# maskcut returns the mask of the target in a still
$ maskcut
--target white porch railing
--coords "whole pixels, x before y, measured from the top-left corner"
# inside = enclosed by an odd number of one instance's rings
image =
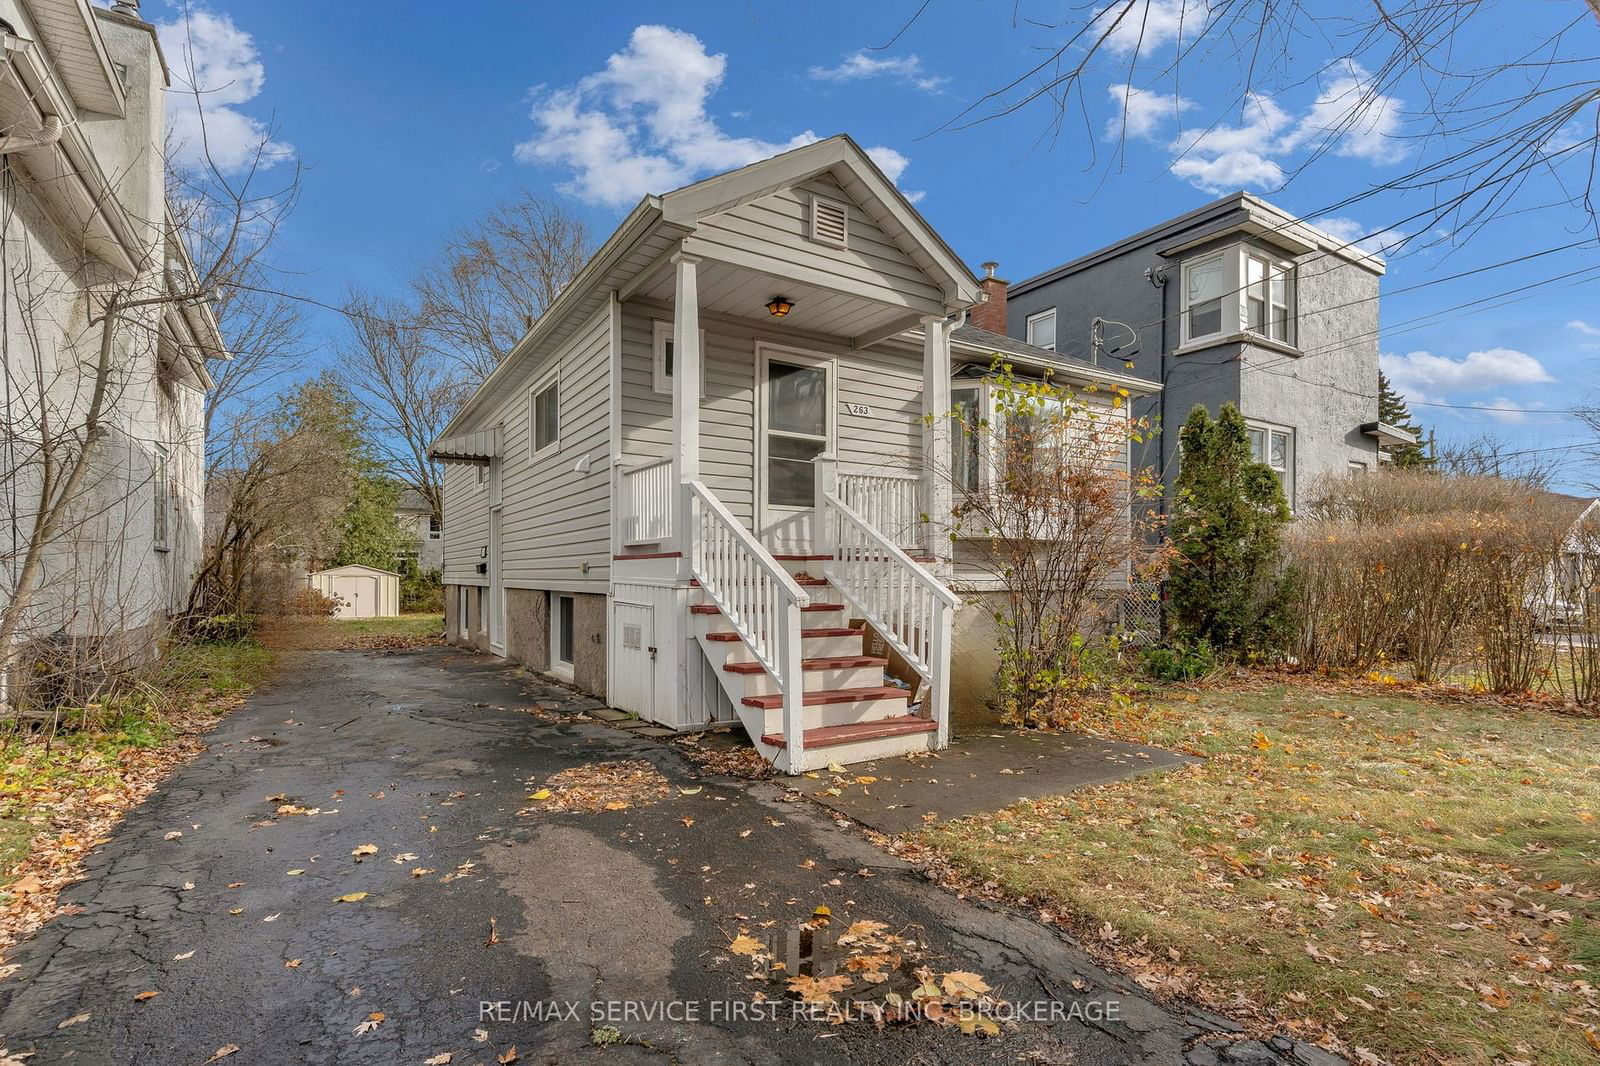
[[[619,491],[616,497],[620,504],[621,542],[627,546],[665,542],[673,536],[673,514],[675,502],[672,461],[666,458],[631,468],[622,469],[619,478]]]
[[[937,744],[941,748],[948,744],[950,655],[955,610],[961,600],[934,575],[911,558],[871,522],[844,501],[836,490],[840,478],[828,456],[816,461],[819,550],[832,556],[824,572],[835,588],[920,675],[928,687],[921,712],[937,724]]]
[[[691,480],[685,483],[691,519],[691,569],[702,588],[774,680],[783,698],[782,715],[786,770],[797,773],[803,765],[803,717],[802,610],[811,600],[801,587],[703,483]]]
[[[838,476],[838,496],[843,503],[871,525],[902,547],[921,547],[922,509],[920,505],[921,479],[916,473],[865,473],[841,471]]]

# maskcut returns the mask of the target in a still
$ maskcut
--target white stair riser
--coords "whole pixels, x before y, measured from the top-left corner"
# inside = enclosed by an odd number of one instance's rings
[[[802,658],[833,657],[851,655],[862,655],[863,641],[860,635],[809,637],[802,640]],[[722,662],[756,662],[754,655],[743,641],[702,641],[705,646],[712,647],[724,643],[730,650]]]
[[[883,686],[883,666],[866,666],[862,667],[847,667],[805,671],[804,687],[808,691],[831,690]],[[764,671],[758,674],[745,675],[745,693],[751,696],[771,694],[779,691],[775,681]]]
[[[855,700],[849,703],[826,704],[804,707],[805,728],[869,722],[909,714],[905,699]],[[776,734],[782,732],[783,725],[781,708],[764,709],[747,707],[743,709],[762,715],[764,733]]]
[[[793,773],[811,770],[822,770],[831,763],[837,763],[855,770],[862,770],[861,764],[875,760],[892,758],[916,752],[935,749],[937,733],[931,731],[859,741],[832,746],[804,750],[801,755],[801,764],[793,769]]]

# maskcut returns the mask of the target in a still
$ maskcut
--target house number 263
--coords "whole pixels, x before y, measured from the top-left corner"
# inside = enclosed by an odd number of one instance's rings
[[[853,415],[870,417],[872,414],[872,409],[870,405],[861,403],[846,402],[845,406],[848,412]]]

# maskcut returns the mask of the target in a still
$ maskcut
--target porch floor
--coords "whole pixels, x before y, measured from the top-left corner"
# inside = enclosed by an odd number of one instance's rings
[[[954,735],[949,748],[928,759],[888,759],[850,766],[844,774],[821,773],[820,778],[791,778],[786,781],[825,806],[888,835],[925,828],[925,814],[941,821],[1001,809],[1021,799],[1060,794],[1154,770],[1170,770],[1199,760],[1163,749],[1107,740],[1076,733],[1046,733],[994,729]],[[869,784],[848,783],[860,775],[877,778]],[[836,787],[840,795],[825,794]]]

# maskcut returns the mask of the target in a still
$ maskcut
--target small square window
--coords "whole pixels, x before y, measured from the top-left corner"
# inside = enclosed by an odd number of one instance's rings
[[[673,332],[673,324],[669,321],[656,320],[653,324],[653,389],[659,394],[672,395],[675,367],[675,356]],[[701,329],[700,334],[701,374],[701,397],[705,397],[707,353],[706,330]]]
[[[559,443],[559,380],[554,379],[534,391],[530,405],[532,426],[530,434],[532,454],[537,455]]]
[[[1029,344],[1052,351],[1056,350],[1056,313],[1055,308],[1028,316],[1026,320],[1026,339]]]

